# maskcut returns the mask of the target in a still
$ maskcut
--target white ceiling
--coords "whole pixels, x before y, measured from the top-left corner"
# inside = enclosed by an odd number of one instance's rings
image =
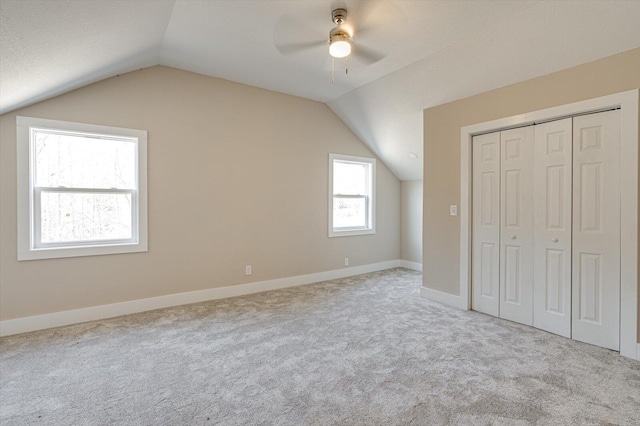
[[[640,0],[607,0],[591,1],[493,0],[392,0],[377,1],[355,0],[204,0],[0,0],[0,114],[115,75],[156,64],[166,65],[328,103],[329,107],[383,160],[400,179],[422,179],[422,109],[628,50],[640,46]],[[325,45],[284,57],[274,43],[319,41],[326,37],[333,26],[329,14],[334,7],[346,7],[355,26],[354,42],[387,55],[384,59],[369,66],[355,58],[349,61],[349,75],[344,74],[344,61],[336,61],[335,84],[331,83],[331,61]],[[408,152],[418,153],[418,159],[409,159]]]

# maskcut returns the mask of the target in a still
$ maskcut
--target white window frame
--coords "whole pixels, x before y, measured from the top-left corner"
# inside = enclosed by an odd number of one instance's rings
[[[141,252],[146,252],[148,247],[147,200],[147,131],[113,127],[28,117],[16,116],[17,134],[17,212],[18,240],[17,255],[18,261],[29,260],[86,256]],[[35,186],[35,157],[33,153],[34,142],[31,137],[34,130],[46,130],[54,132],[74,133],[107,139],[126,139],[136,144],[136,189],[127,189],[67,188],[63,187],[49,188]],[[132,203],[132,238],[128,239],[90,241],[86,242],[52,243],[40,243],[40,200],[43,192],[58,193],[123,193],[130,194]]]
[[[329,167],[328,208],[328,237],[337,237],[363,235],[375,234],[375,215],[376,205],[375,201],[376,173],[376,158],[361,157],[329,153]],[[367,182],[367,194],[360,195],[338,194],[333,194],[333,166],[335,161],[344,162],[367,164],[370,171]],[[334,196],[345,198],[364,198],[366,201],[368,226],[362,227],[334,228],[333,223],[333,204]]]

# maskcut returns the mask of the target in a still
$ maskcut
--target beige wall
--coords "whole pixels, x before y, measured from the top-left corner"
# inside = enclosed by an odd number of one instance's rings
[[[401,242],[400,251],[400,259],[422,264],[422,219],[423,182],[419,180],[412,181],[401,181],[401,187],[400,198],[401,202],[400,209],[400,238]]]
[[[459,294],[459,217],[449,217],[448,205],[460,203],[460,127],[547,108],[633,89],[640,88],[640,48],[629,51],[586,64],[425,110],[424,115],[424,236],[423,259],[423,286],[452,294]]]
[[[335,238],[327,238],[327,173],[329,152],[363,156],[374,156],[324,104],[165,67],[158,66],[115,77],[0,117],[0,234],[0,316],[2,320],[150,297],[344,268],[344,256],[354,266],[400,258],[399,227],[400,183],[382,163],[378,161],[376,235]],[[16,115],[143,129],[148,130],[149,251],[144,253],[16,262]],[[244,265],[253,265],[253,275],[245,278]]]

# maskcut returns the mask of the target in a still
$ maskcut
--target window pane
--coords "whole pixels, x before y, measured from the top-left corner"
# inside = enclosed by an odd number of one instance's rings
[[[366,199],[364,197],[360,198],[344,198],[334,197],[333,202],[333,228],[360,227],[367,227]]]
[[[366,186],[367,172],[368,165],[336,161],[334,161],[333,168],[333,193],[336,194],[365,195],[367,190]]]
[[[103,194],[69,193],[41,192],[41,243],[82,242],[97,240],[128,239],[132,238],[132,210],[130,194]]]
[[[136,142],[128,140],[103,139],[96,137],[60,133],[43,130],[34,130],[35,146],[36,186],[78,188],[104,188],[135,189]]]

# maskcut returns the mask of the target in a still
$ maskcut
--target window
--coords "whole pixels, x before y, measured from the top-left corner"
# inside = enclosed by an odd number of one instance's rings
[[[18,187],[18,260],[27,260],[147,251],[146,143],[147,135],[145,131],[23,117],[17,117]]]
[[[330,166],[329,175],[329,237],[375,234],[375,171],[376,159],[330,154],[329,159]]]

